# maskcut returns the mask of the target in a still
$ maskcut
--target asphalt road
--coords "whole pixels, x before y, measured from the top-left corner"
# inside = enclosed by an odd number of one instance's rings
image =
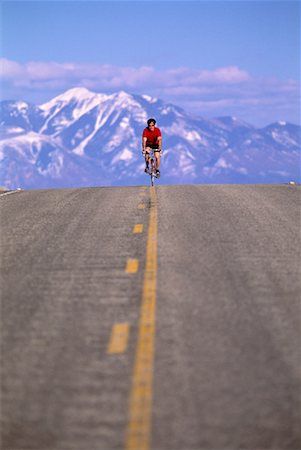
[[[24,191],[0,197],[1,215],[2,343],[1,365],[2,373],[1,390],[2,450],[111,450],[115,449],[194,450],[296,450],[301,448],[300,405],[300,334],[300,186],[276,185],[232,185],[192,186],[158,186],[155,191],[147,187],[101,188]],[[149,331],[155,341],[155,350],[145,343],[145,358],[153,374],[147,392],[151,421],[146,414],[144,434],[150,437],[144,446],[129,444],[126,437],[131,420],[129,411],[139,343],[143,300],[150,257],[149,248],[155,246],[157,251],[152,280],[156,310],[155,322]],[[115,324],[126,325],[128,333],[121,333],[113,351],[109,348]],[[148,227],[152,210],[157,224],[157,235],[151,236]],[[133,232],[136,224],[140,225],[139,232]]]

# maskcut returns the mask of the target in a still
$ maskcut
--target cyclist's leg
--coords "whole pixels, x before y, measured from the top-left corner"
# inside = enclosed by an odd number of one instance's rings
[[[160,157],[161,151],[159,150],[155,150],[156,164],[156,169],[159,170],[160,164]]]
[[[149,167],[150,153],[151,149],[148,147],[146,147],[145,152],[145,161],[147,169]]]

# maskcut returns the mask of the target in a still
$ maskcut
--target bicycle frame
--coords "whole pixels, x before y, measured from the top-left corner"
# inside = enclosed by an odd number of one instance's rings
[[[157,178],[156,171],[156,160],[154,152],[155,151],[151,151],[149,163],[150,163],[150,168],[149,172],[151,179],[151,186],[154,186],[154,179]]]
[[[148,174],[150,175],[151,179],[151,186],[154,186],[154,179],[159,177],[156,172],[156,159],[154,150],[151,150],[149,156],[150,154],[149,161],[149,165]]]

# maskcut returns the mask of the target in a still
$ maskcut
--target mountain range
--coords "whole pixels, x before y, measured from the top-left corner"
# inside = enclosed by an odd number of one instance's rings
[[[1,166],[0,185],[12,189],[20,187],[26,189],[64,187],[79,187],[145,184],[149,182],[144,171],[144,161],[141,154],[141,135],[149,117],[155,117],[163,135],[163,150],[160,183],[284,183],[293,180],[300,183],[300,146],[301,126],[281,121],[259,128],[234,117],[222,117],[208,119],[190,114],[178,107],[147,95],[134,95],[122,91],[110,95],[92,92],[85,88],[73,88],[39,106],[22,101],[1,101],[0,106],[0,162]]]

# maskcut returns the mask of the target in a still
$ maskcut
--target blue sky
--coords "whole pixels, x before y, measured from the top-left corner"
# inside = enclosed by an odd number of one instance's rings
[[[2,98],[18,98],[39,103],[45,101],[69,88],[80,85],[99,92],[111,92],[123,89],[129,92],[150,94],[175,103],[194,113],[209,117],[229,114],[238,116],[255,124],[264,124],[276,120],[299,121],[298,103],[300,68],[300,1],[228,1],[186,1],[126,1],[2,1]]]

